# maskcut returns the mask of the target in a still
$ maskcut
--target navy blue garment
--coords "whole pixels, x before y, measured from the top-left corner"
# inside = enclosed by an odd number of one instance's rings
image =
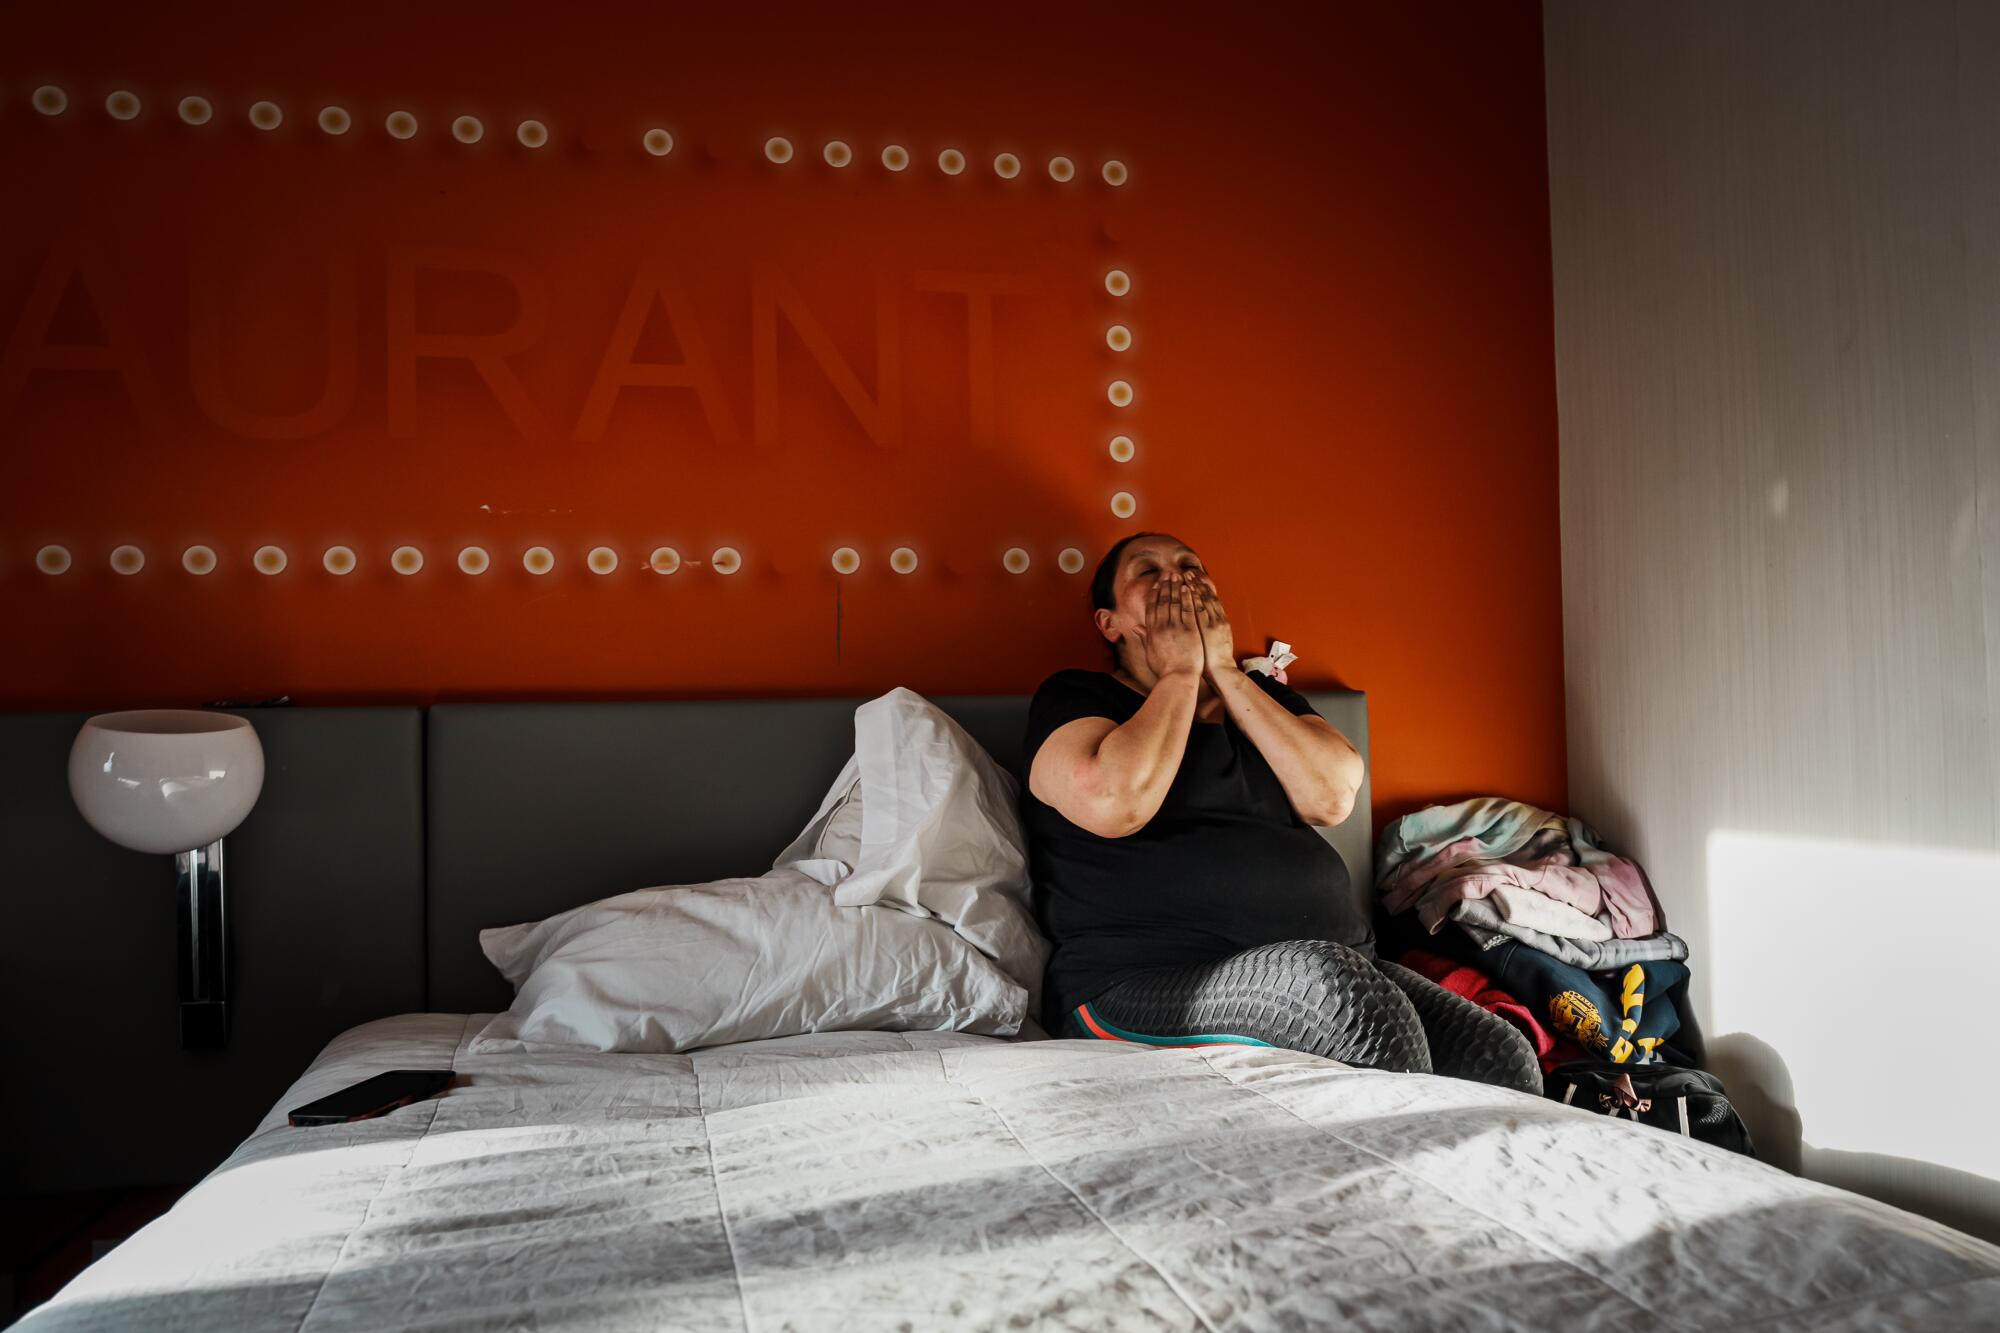
[[[1690,974],[1684,961],[1660,960],[1635,963],[1606,972],[1590,974],[1515,939],[1484,950],[1461,932],[1448,927],[1436,939],[1448,953],[1487,974],[1499,988],[1531,1008],[1555,1034],[1573,1039],[1595,1058],[1618,1064],[1650,1063],[1664,1058],[1662,1048],[1680,1029],[1678,1009],[1669,993],[1685,984]]]

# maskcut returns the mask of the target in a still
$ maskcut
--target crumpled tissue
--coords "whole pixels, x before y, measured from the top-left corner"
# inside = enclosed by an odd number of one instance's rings
[[[1247,657],[1240,662],[1241,670],[1262,672],[1283,683],[1288,683],[1284,668],[1297,659],[1286,641],[1272,640],[1269,652],[1264,655]]]

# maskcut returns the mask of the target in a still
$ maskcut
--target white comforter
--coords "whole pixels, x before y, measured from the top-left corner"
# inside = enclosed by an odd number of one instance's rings
[[[1157,1328],[1796,1329],[1992,1329],[2000,1319],[2000,1250],[1895,1209],[1661,1132],[1469,1082],[1367,1071],[1271,1048],[1156,1050],[1103,1042],[1015,1042],[956,1034],[823,1033],[675,1055],[469,1055],[485,1016],[414,1015],[368,1024],[335,1040],[251,1138],[210,1178],[24,1322],[23,1329],[733,1329]],[[357,1125],[290,1130],[283,1110],[385,1068],[451,1066],[460,1074],[445,1096]]]

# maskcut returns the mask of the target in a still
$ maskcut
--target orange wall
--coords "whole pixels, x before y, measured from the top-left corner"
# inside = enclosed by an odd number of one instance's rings
[[[1514,3],[1229,9],[1215,6],[427,6],[230,9],[67,4],[11,15],[0,130],[10,220],[0,238],[0,587],[9,644],[0,658],[0,708],[75,708],[291,695],[304,702],[513,697],[1025,692],[1056,667],[1101,663],[1084,598],[1089,568],[1121,532],[1168,528],[1208,557],[1245,654],[1280,636],[1296,646],[1295,684],[1363,687],[1371,695],[1378,814],[1461,793],[1498,791],[1561,807],[1565,794],[1554,390],[1539,7]],[[200,542],[220,558],[205,578],[183,572],[181,551]],[[427,556],[418,576],[392,573],[388,553],[407,542]],[[189,93],[213,102],[210,124],[186,126],[174,108]],[[322,105],[347,107],[354,128],[335,138],[314,123]],[[484,140],[466,148],[446,128],[461,113],[484,120]],[[139,117],[114,121],[104,101],[117,88],[140,95]],[[283,574],[258,574],[250,557],[264,543],[287,551]],[[548,125],[548,145],[523,149],[512,130],[526,116]],[[528,575],[520,553],[539,543],[557,555],[554,573]],[[32,109],[42,83],[69,93],[59,118]],[[341,579],[320,567],[336,542],[361,558]],[[257,98],[285,109],[274,133],[248,124]],[[454,563],[469,543],[495,562],[475,579]],[[36,571],[46,544],[72,552],[67,574]],[[676,136],[664,159],[639,148],[651,125]],[[645,568],[658,545],[685,557],[670,577]],[[109,567],[122,543],[146,552],[137,575]],[[383,131],[396,108],[420,119],[408,142]],[[844,171],[819,157],[834,136],[857,150]],[[583,565],[600,543],[623,562],[607,577]],[[877,160],[891,141],[916,159],[898,176]],[[761,152],[773,133],[799,149],[783,168]],[[970,158],[956,179],[934,165],[947,145]],[[707,563],[726,544],[745,560],[730,576]],[[843,578],[828,561],[845,544],[864,562]],[[1056,152],[1079,164],[1068,185],[1045,172]],[[1110,267],[1133,275],[1128,297],[1104,292]],[[891,549],[915,548],[916,573],[891,572]],[[1114,320],[1134,331],[1129,352],[1105,346]],[[1003,149],[1023,159],[1014,181],[990,167]],[[1105,386],[1122,376],[1137,398],[1113,408]],[[1100,178],[1108,158],[1130,164],[1122,188]],[[1009,546],[1030,553],[1023,575],[1001,567]],[[1121,464],[1106,449],[1123,432],[1138,452]],[[1083,552],[1085,573],[1058,569],[1063,547]]]

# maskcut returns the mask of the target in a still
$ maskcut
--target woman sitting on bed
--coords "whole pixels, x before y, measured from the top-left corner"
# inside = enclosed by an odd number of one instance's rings
[[[1362,780],[1365,762],[1352,744],[1285,683],[1236,666],[1230,625],[1210,575],[1193,549],[1167,534],[1137,533],[1114,545],[1097,570],[1090,588],[1096,626],[1111,647],[1113,671],[1063,670],[1044,680],[1031,702],[1023,759],[1030,777],[1023,805],[1039,919],[1055,946],[1044,984],[1043,1026],[1053,1035],[1176,1045],[1234,1042],[1283,1046],[1363,1066],[1456,1074],[1540,1092],[1540,1071],[1529,1043],[1508,1024],[1408,970],[1375,958],[1370,922],[1355,906],[1345,863],[1315,827],[1346,820]]]

